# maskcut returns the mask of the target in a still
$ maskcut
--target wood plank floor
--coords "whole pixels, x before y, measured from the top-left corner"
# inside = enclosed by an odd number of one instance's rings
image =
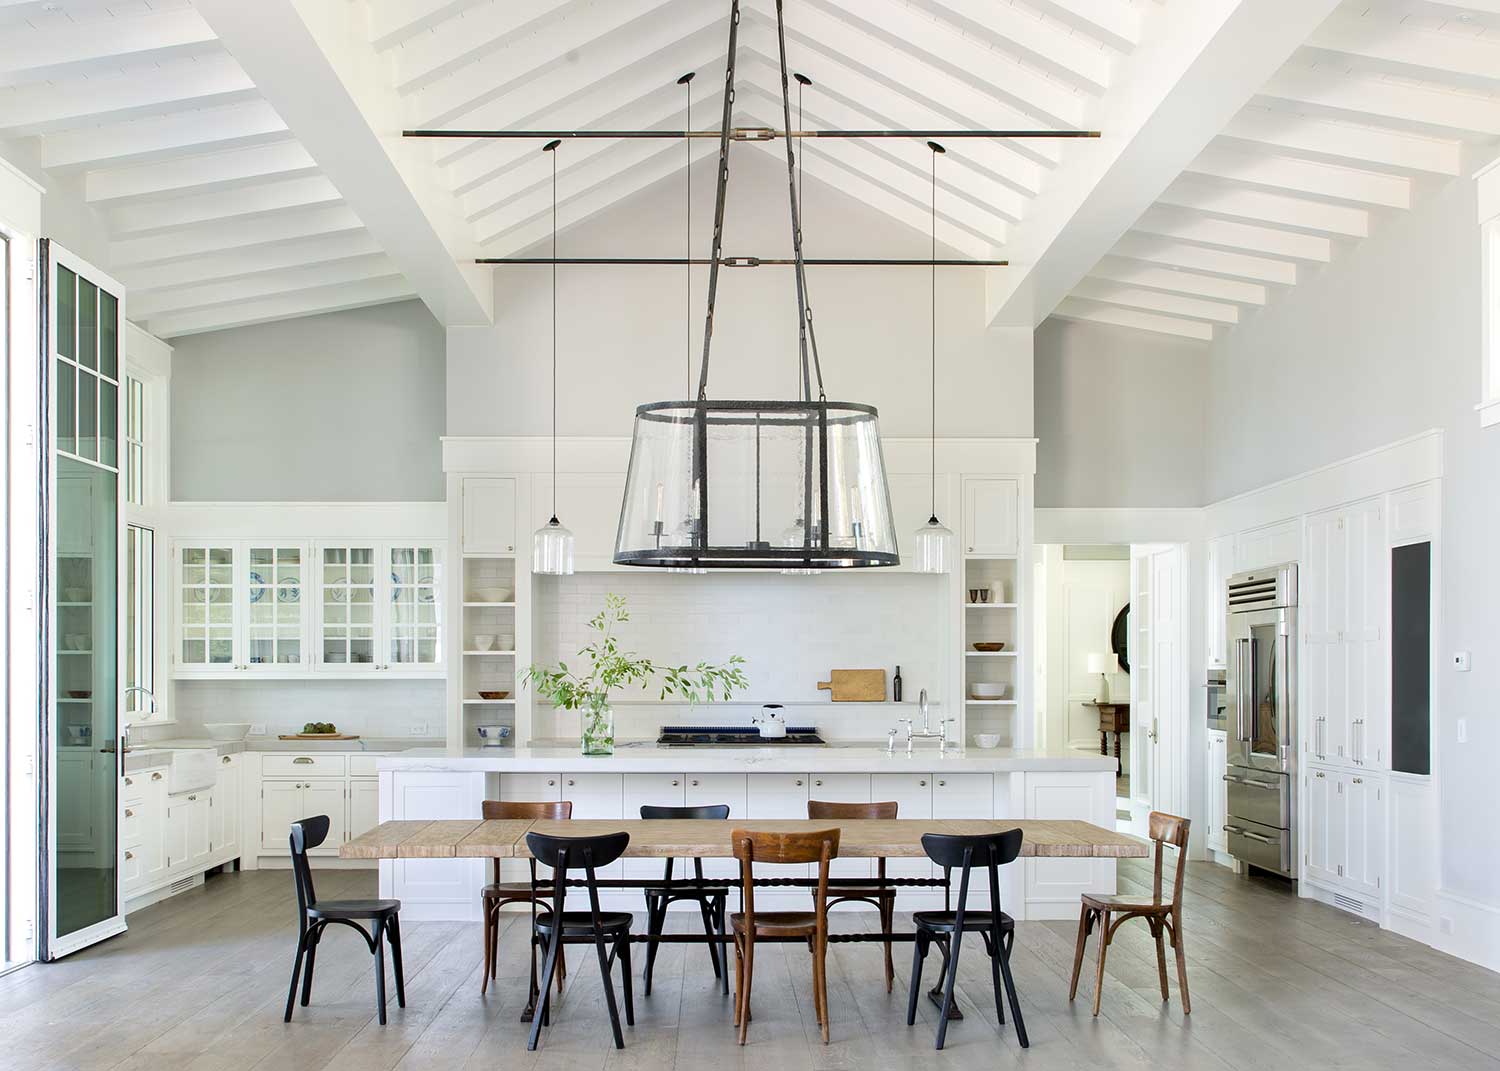
[[[355,935],[332,931],[320,950],[314,1003],[287,1025],[280,1021],[294,946],[295,912],[291,876],[286,870],[231,874],[131,916],[129,933],[56,964],[33,966],[0,979],[0,1068],[33,1071],[241,1071],[252,1068],[321,1071],[527,1068],[610,1069],[768,1068],[777,1071],[879,1071],[927,1064],[976,1069],[1017,1061],[1041,1069],[1234,1069],[1268,1071],[1317,1066],[1377,1071],[1500,1068],[1500,977],[1260,881],[1244,882],[1212,864],[1190,865],[1185,935],[1194,1012],[1182,1017],[1174,980],[1170,1004],[1158,998],[1153,944],[1144,924],[1127,923],[1110,952],[1102,1016],[1090,1016],[1093,943],[1077,1003],[1067,1001],[1074,923],[1022,923],[1016,942],[1015,969],[1032,1045],[1023,1052],[1010,1026],[997,1030],[986,962],[976,941],[961,958],[960,1003],[969,1018],[950,1029],[945,1053],[932,1052],[935,1009],[924,1000],[915,1029],[903,1022],[911,946],[897,946],[895,993],[883,992],[878,945],[831,945],[830,990],[833,1044],[822,1046],[811,1008],[809,960],[802,946],[763,946],[757,959],[755,1017],[746,1049],[735,1046],[728,999],[719,995],[703,947],[668,945],[658,957],[654,995],[642,999],[637,955],[637,1021],[620,1053],[610,1043],[596,961],[572,952],[570,983],[538,1052],[528,1055],[518,1014],[525,999],[526,964],[522,916],[506,918],[497,986],[479,997],[479,925],[408,922],[404,929],[409,1007],[391,1010],[387,1028],[374,1022],[371,957]],[[320,872],[319,893],[328,898],[373,894],[371,872]],[[1150,878],[1144,862],[1121,863],[1121,891],[1140,889]],[[868,926],[871,914],[838,914],[835,929]],[[688,927],[688,915],[676,915],[672,928]]]

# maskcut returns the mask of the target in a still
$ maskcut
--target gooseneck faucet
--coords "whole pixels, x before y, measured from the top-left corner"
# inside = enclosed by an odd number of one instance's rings
[[[912,754],[915,739],[940,739],[940,752],[948,747],[948,726],[957,720],[953,718],[940,719],[938,727],[934,729],[931,724],[927,692],[924,687],[919,693],[918,703],[922,726],[920,730],[914,728],[914,719],[908,718],[897,719],[906,724],[906,749],[908,754]],[[898,730],[892,729],[888,734],[888,749],[893,751]]]

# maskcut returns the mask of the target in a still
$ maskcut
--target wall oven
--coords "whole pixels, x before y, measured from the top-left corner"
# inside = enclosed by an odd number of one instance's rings
[[[1228,582],[1227,661],[1224,696],[1228,735],[1226,837],[1230,853],[1244,864],[1294,878],[1296,813],[1297,569],[1295,562],[1234,575]]]

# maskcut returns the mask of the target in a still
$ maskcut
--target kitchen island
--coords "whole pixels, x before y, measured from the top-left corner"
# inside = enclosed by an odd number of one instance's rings
[[[575,819],[616,820],[638,816],[641,805],[730,805],[731,821],[753,827],[757,820],[805,819],[809,799],[846,802],[897,801],[902,819],[1076,819],[1111,829],[1115,824],[1114,759],[1075,751],[950,749],[942,752],[930,742],[908,755],[903,745],[889,752],[883,743],[837,742],[825,746],[663,747],[647,741],[622,741],[610,757],[584,757],[574,743],[538,740],[532,747],[469,749],[460,755],[424,748],[377,759],[380,821],[474,819],[484,799],[572,801]],[[484,859],[383,859],[380,864],[381,895],[401,898],[406,917],[430,920],[479,920],[479,889],[488,879]],[[1115,892],[1115,860],[1106,858],[1025,859],[1005,869],[1001,899],[1007,912],[1018,918],[1073,918],[1082,892]],[[902,894],[897,908],[904,911],[942,906],[941,891],[913,890]],[[927,861],[902,859],[888,864],[891,876],[928,877],[933,873]],[[659,860],[625,860],[613,865],[626,877],[659,873]],[[611,909],[642,909],[638,892],[607,895]],[[840,860],[839,869],[848,876],[871,873],[869,860]],[[736,872],[732,859],[706,863],[706,872],[729,878]],[[506,880],[524,879],[527,865],[516,859],[501,866]],[[791,902],[806,899],[805,892],[776,890],[764,897]]]

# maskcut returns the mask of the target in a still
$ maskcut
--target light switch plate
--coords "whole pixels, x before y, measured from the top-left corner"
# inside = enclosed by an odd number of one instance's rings
[[[1459,744],[1467,743],[1467,720],[1463,718],[1456,719],[1456,739]]]
[[[267,735],[267,726],[262,723],[255,723],[250,726],[249,736],[263,736]]]
[[[427,735],[428,729],[428,724],[424,722],[413,724],[409,729],[409,735],[415,737],[423,737]]]
[[[1467,650],[1454,652],[1453,659],[1453,668],[1459,672],[1468,672],[1471,668],[1471,652]]]

